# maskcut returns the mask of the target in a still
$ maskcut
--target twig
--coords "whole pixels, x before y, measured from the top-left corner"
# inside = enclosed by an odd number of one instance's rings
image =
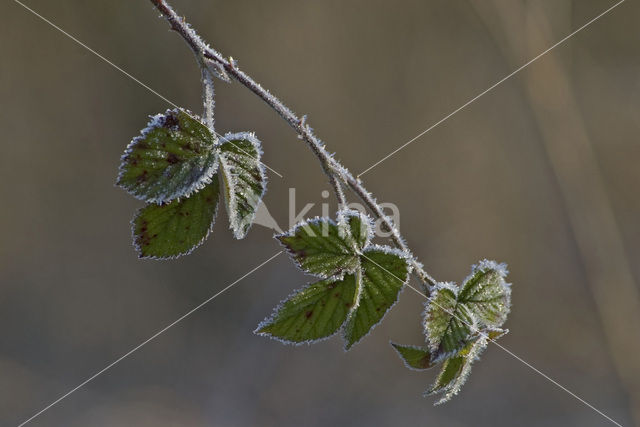
[[[424,286],[424,291],[428,295],[431,287],[435,286],[436,282],[423,268],[421,263],[415,258],[399,231],[374,198],[357,178],[325,149],[325,145],[313,132],[306,122],[306,116],[299,117],[275,96],[265,89],[248,75],[239,69],[235,60],[231,58],[226,58],[203,41],[184,19],[178,15],[170,5],[164,0],[150,0],[168,22],[173,30],[179,33],[192,50],[196,56],[204,58],[222,69],[226,74],[240,83],[259,97],[278,113],[296,132],[320,161],[323,170],[328,177],[340,204],[346,206],[346,200],[339,182],[343,182],[356,194],[376,217],[381,220],[384,227],[392,233],[391,237],[396,246],[410,255],[410,262],[416,275]]]

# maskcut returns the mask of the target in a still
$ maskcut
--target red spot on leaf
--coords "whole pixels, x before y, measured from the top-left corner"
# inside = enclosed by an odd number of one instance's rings
[[[179,162],[180,162],[180,158],[175,154],[173,153],[169,153],[167,157],[167,162],[170,164],[175,164]]]

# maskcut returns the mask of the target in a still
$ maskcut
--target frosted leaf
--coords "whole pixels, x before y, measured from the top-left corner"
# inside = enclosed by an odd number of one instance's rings
[[[355,303],[357,286],[355,274],[350,274],[341,279],[334,278],[320,281],[310,285],[295,293],[277,307],[272,317],[268,318],[257,328],[256,333],[273,337],[288,343],[297,343],[310,342],[331,336],[342,326],[349,312]]]
[[[344,210],[338,212],[338,223],[326,218],[317,218],[299,223],[291,231],[276,236],[285,247],[298,266],[307,273],[327,279],[309,287],[339,281],[354,283],[354,294],[349,293],[348,303],[344,301],[344,307],[350,309],[340,314],[341,324],[332,323],[330,328],[321,328],[322,333],[333,333],[339,326],[343,326],[343,335],[346,350],[369,333],[372,328],[381,321],[385,314],[396,302],[400,291],[408,280],[410,269],[407,253],[389,247],[370,244],[372,225],[369,217],[356,211]],[[296,322],[302,322],[301,314],[292,310],[291,300],[298,295],[306,296],[305,289],[277,308],[274,316],[266,321],[258,328],[257,332],[276,336],[283,340],[296,342],[317,339],[307,335],[288,337],[282,332],[276,335],[275,324],[279,325],[285,320],[284,314],[293,311],[296,316]],[[305,311],[311,317],[318,311],[314,309]],[[334,298],[344,297],[344,293],[339,293]],[[285,334],[292,334],[291,330],[287,329]],[[271,330],[264,329],[267,324]]]
[[[433,367],[434,365],[431,361],[431,355],[429,350],[427,347],[423,347],[407,345],[402,345],[391,342],[391,344],[405,364],[409,369],[418,370],[424,370]]]
[[[507,332],[499,328],[506,320],[510,306],[510,285],[504,281],[507,274],[506,265],[484,260],[472,267],[471,274],[466,278],[460,288],[451,283],[439,283],[433,290],[432,294],[426,304],[425,317],[425,330],[432,363],[442,363],[442,368],[433,386],[428,390],[426,394],[445,393],[437,404],[448,401],[459,392],[470,372],[472,364],[490,341],[495,340]]]
[[[344,328],[345,347],[347,350],[370,332],[373,327],[379,323],[387,312],[396,302],[400,291],[408,280],[410,269],[407,260],[401,252],[385,247],[371,246],[363,251],[361,258],[362,282],[359,292],[358,304],[350,314]]]
[[[219,199],[219,189],[218,176],[214,175],[210,184],[197,193],[185,198],[160,205],[156,204],[149,204],[138,211],[132,222],[134,238],[134,244],[141,258],[154,258],[159,259],[174,258],[189,253],[206,239],[214,222]]]
[[[484,260],[472,268],[472,272],[465,280],[460,288],[450,283],[438,284],[426,304],[425,317],[425,330],[434,361],[449,356],[459,351],[467,345],[471,335],[481,329],[499,327],[505,322],[510,308],[510,285],[504,281],[507,273],[504,265]]]
[[[426,303],[425,318],[425,328],[432,357],[436,359],[442,355],[448,355],[462,348],[467,342],[475,325],[475,319],[467,307],[458,303],[457,294],[457,288],[452,283],[440,283],[433,289],[432,294]]]
[[[165,203],[180,197],[188,196],[208,184],[217,168],[217,155],[213,149],[215,138],[206,126],[184,110],[174,109],[158,115],[154,116],[139,136],[133,139],[126,149],[121,162],[117,184],[136,197],[150,203]]]
[[[253,221],[257,209],[266,190],[266,176],[264,168],[260,160],[262,153],[260,143],[253,133],[244,133],[226,134],[218,148],[219,152],[220,168],[223,179],[225,199],[231,228],[236,238],[241,239],[245,237]]]
[[[462,303],[469,307],[480,324],[490,327],[499,327],[505,322],[510,309],[510,285],[505,282],[505,278],[507,273],[505,264],[498,264],[492,261],[485,260],[473,266],[471,275],[466,278],[461,287],[459,293],[458,300]]]
[[[320,218],[309,221],[301,222],[288,232],[275,237],[287,248],[289,253],[301,269],[311,274],[324,278],[345,272],[354,272],[359,264],[359,258],[346,235],[335,222],[327,218]]]
[[[457,395],[466,381],[470,373],[473,363],[485,349],[490,341],[503,336],[506,332],[499,329],[491,329],[486,332],[478,333],[473,335],[471,340],[454,356],[447,359],[443,362],[440,372],[435,382],[425,393],[425,395],[431,395],[440,393],[444,393],[444,396],[436,402],[436,405],[449,401],[453,396]]]
[[[373,228],[372,219],[368,216],[356,210],[342,210],[338,212],[338,224],[349,232],[349,237],[353,240],[354,248],[358,251],[369,245],[370,241],[373,236]]]

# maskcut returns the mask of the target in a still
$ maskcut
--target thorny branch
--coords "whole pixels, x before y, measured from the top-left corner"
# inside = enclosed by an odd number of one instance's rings
[[[299,117],[275,96],[238,68],[236,61],[232,58],[226,58],[203,41],[184,19],[178,15],[170,5],[164,0],[149,0],[157,8],[168,22],[173,30],[180,34],[195,54],[204,74],[216,74],[224,79],[233,78],[258,96],[278,113],[296,132],[299,138],[305,142],[318,159],[333,188],[340,205],[346,205],[346,200],[340,182],[344,183],[348,187],[356,194],[376,217],[381,220],[384,227],[392,233],[391,237],[396,246],[410,255],[410,260],[413,270],[423,285],[425,294],[430,294],[430,288],[436,285],[436,281],[425,271],[422,265],[411,252],[403,237],[369,191],[363,185],[361,180],[357,178],[325,149],[325,145],[314,133],[306,122],[306,116]]]

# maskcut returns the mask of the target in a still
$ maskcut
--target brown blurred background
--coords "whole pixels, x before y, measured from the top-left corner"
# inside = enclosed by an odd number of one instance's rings
[[[622,424],[638,423],[638,364],[637,281],[640,276],[639,120],[640,96],[640,4],[628,1],[362,177],[380,200],[397,203],[401,210],[401,230],[429,271],[440,280],[461,281],[473,263],[485,257],[509,263],[514,305],[502,344]],[[210,239],[190,256],[171,262],[139,261],[131,245],[129,220],[140,203],[113,185],[121,151],[146,123],[146,117],[170,106],[10,0],[3,3],[0,31],[0,125],[2,129],[0,239],[0,425],[14,426],[279,250],[270,230],[256,226],[244,241],[233,241],[223,213]],[[459,397],[438,408],[420,395],[435,374],[407,371],[387,344],[389,339],[420,345],[422,300],[410,290],[370,337],[345,354],[338,338],[312,346],[290,347],[251,333],[278,301],[309,280],[282,255],[173,328],[33,421],[32,426],[290,426],[359,425],[492,426],[606,426],[608,421],[493,345],[486,351]],[[603,0],[259,1],[174,0],[173,4],[207,40],[299,112],[309,114],[311,125],[352,172],[358,173],[615,3]],[[192,54],[145,0],[100,2],[28,0],[27,4],[174,102],[197,111],[201,110],[199,75]],[[329,188],[313,156],[278,117],[243,87],[217,83],[217,131],[255,130],[265,147],[264,161],[285,176],[271,175],[266,203],[279,224],[287,224],[288,187],[296,187],[298,208],[311,201],[318,204],[309,215],[320,214],[321,191]]]

